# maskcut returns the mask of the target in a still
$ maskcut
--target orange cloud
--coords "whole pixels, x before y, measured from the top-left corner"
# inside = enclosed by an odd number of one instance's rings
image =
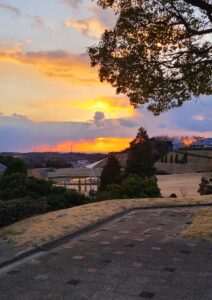
[[[93,17],[93,18],[86,19],[82,20],[68,19],[64,21],[64,25],[67,27],[70,27],[78,30],[84,34],[91,37],[97,37],[97,38],[104,32],[105,28],[105,26],[97,19]]]
[[[41,152],[72,152],[70,151],[79,152],[103,152],[103,153],[123,150],[128,147],[130,142],[133,138],[114,138],[110,137],[102,138],[101,137],[91,140],[69,141],[62,142],[56,145],[51,146],[47,145],[39,146],[33,149],[32,150],[32,151]]]
[[[82,54],[76,55],[61,51],[32,52],[24,52],[21,47],[22,45],[19,43],[13,47],[7,48],[4,45],[0,44],[0,61],[6,62],[10,62],[27,65],[31,65],[35,67],[39,72],[44,74],[49,77],[56,77],[61,78],[67,80],[72,84],[89,85],[95,85],[95,86],[99,83],[97,71],[90,67],[90,62],[87,54]]]

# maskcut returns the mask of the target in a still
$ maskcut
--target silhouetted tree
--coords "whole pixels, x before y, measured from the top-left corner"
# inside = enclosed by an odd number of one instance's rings
[[[26,163],[22,160],[18,158],[13,158],[10,163],[9,163],[5,172],[4,171],[4,175],[10,175],[15,173],[19,173],[22,174],[27,175],[27,168]]]
[[[101,37],[99,44],[90,48],[89,53],[91,60],[91,66],[99,66],[99,76],[101,81],[106,81],[116,88],[117,93],[121,93],[127,95],[134,106],[148,104],[148,109],[156,115],[171,108],[181,106],[185,101],[190,100],[193,96],[197,98],[200,94],[210,95],[212,91],[212,43],[209,37],[212,32],[212,4],[211,0],[123,0],[97,0],[98,4],[105,8],[110,7],[115,11],[118,17],[114,28],[106,31]]]
[[[187,164],[188,160],[188,155],[186,150],[183,155],[182,162],[185,164]]]
[[[107,186],[111,184],[116,184],[120,183],[121,177],[121,167],[119,162],[117,158],[113,155],[111,155],[108,159],[108,160],[103,170],[101,175],[100,182],[99,191],[103,191],[106,190]]]
[[[81,180],[79,178],[78,185],[78,192],[81,193]]]
[[[155,173],[154,165],[154,161],[152,152],[152,148],[148,135],[146,131],[142,126],[138,131],[136,138],[130,143],[130,147],[128,153],[128,157],[126,171],[126,175],[132,174],[136,174],[142,178],[149,177],[153,176]]]

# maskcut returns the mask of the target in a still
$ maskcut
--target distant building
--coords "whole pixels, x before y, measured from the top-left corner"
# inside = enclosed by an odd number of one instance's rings
[[[203,139],[193,143],[188,147],[191,149],[212,149],[212,138],[206,138],[208,139]]]
[[[2,164],[0,164],[0,174],[3,173],[4,173],[4,171],[8,168]]]
[[[176,140],[172,141],[172,149],[173,151],[177,151],[182,148],[184,148],[184,144],[180,141],[179,140]]]

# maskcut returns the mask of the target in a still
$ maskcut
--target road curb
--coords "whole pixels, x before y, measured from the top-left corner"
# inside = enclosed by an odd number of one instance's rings
[[[150,206],[138,207],[127,209],[123,211],[113,215],[105,219],[85,227],[76,231],[53,240],[39,245],[33,248],[11,258],[5,261],[0,263],[0,270],[13,264],[39,253],[46,252],[64,244],[71,240],[80,236],[86,233],[92,232],[100,227],[108,224],[116,219],[120,218],[129,213],[134,211],[141,210],[162,209],[181,208],[204,207],[211,207],[212,203],[204,203],[200,204],[198,203],[196,204],[178,204],[173,206],[171,205]]]

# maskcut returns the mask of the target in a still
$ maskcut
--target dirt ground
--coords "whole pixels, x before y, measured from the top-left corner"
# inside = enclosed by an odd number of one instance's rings
[[[165,175],[161,175],[157,176],[158,180],[158,184],[161,190],[163,198],[164,197],[168,197],[173,193],[174,193],[179,197],[196,196],[200,194],[196,191],[198,191],[199,185],[203,176],[207,176],[209,174],[207,173],[189,173],[185,174],[179,174]]]

